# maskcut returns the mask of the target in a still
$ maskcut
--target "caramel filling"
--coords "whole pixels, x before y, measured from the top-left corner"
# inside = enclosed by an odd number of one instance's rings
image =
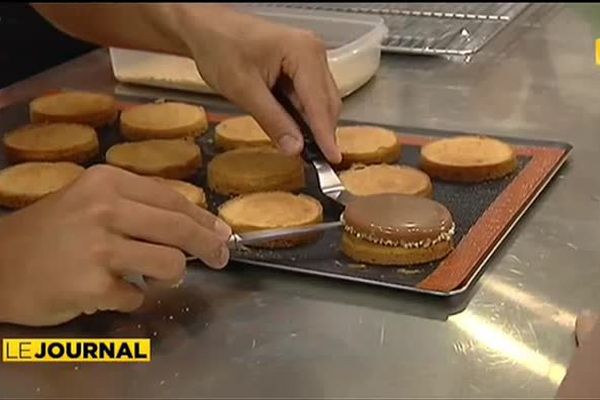
[[[390,247],[400,247],[406,249],[426,249],[439,243],[452,240],[455,232],[455,225],[453,222],[448,231],[440,232],[437,237],[430,239],[429,238],[413,242],[409,241],[385,239],[379,238],[371,234],[367,234],[359,232],[351,226],[344,224],[344,231],[358,239],[367,241],[379,245]]]

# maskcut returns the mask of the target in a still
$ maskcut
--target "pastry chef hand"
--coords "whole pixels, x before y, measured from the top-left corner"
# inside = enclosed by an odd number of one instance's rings
[[[60,324],[84,313],[90,314],[100,310],[133,311],[141,305],[144,297],[140,289],[122,279],[125,275],[140,274],[166,285],[173,285],[181,281],[185,272],[186,258],[183,251],[198,257],[211,267],[221,268],[228,262],[229,253],[225,242],[231,233],[229,227],[213,216],[153,179],[143,177],[109,166],[98,166],[87,169],[82,176],[66,189],[51,195],[28,207],[0,219],[0,321],[35,326]]]
[[[341,162],[341,155],[333,137],[341,106],[340,96],[328,67],[325,45],[313,33],[280,25],[250,15],[239,13],[226,6],[211,4],[117,4],[38,4],[34,6],[38,11],[58,28],[76,37],[103,45],[169,53],[194,58],[201,75],[208,84],[255,118],[267,133],[286,154],[299,154],[303,146],[302,136],[297,125],[270,93],[277,81],[282,81],[290,99],[302,113],[314,132],[316,141],[327,158],[333,163]]]
[[[308,122],[322,151],[332,163],[341,162],[341,155],[333,137],[341,106],[340,96],[328,67],[325,45],[312,32],[290,28],[248,15],[235,13],[224,7],[220,7],[219,16],[214,18],[219,22],[205,27],[200,35],[189,34],[185,39],[203,77],[212,87],[253,116],[284,153],[298,155],[304,146],[302,136],[297,125],[276,100],[271,91],[278,81],[285,84],[283,88],[290,99]]]

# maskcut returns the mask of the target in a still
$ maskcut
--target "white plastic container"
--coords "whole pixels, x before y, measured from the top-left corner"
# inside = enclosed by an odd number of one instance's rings
[[[342,96],[347,96],[368,82],[378,69],[381,55],[381,42],[387,34],[387,29],[382,18],[376,16],[356,15],[332,12],[248,6],[237,6],[241,11],[254,13],[264,18],[288,25],[313,31],[326,43],[328,60],[331,71]],[[110,52],[114,77],[121,82],[204,93],[214,93],[201,77],[196,68],[194,61],[188,58],[148,52],[111,48]]]

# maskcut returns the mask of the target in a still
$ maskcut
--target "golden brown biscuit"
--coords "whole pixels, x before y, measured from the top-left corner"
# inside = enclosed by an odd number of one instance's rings
[[[257,148],[242,148],[225,152],[214,157],[208,165],[207,170],[208,186],[216,192],[225,195],[277,190],[292,191],[302,189],[305,185],[304,165],[301,157],[289,157],[282,154],[274,148],[264,147]]]
[[[260,230],[308,226],[322,221],[322,206],[317,200],[306,195],[277,191],[272,192],[264,192],[242,195],[226,202],[219,208],[219,216],[231,227],[234,232],[239,233]],[[290,247],[311,242],[320,236],[312,234],[263,243],[256,247],[279,248]]]
[[[432,184],[428,175],[417,169],[406,166],[382,164],[365,166],[355,164],[351,169],[344,171],[340,174],[340,179],[347,190],[354,195],[361,196],[388,193],[395,193],[425,197],[430,197],[432,194]]]
[[[69,161],[77,163],[84,163],[95,157],[99,151],[99,144],[96,131],[91,127],[86,125],[67,123],[50,123],[46,124],[31,124],[7,133],[3,138],[3,143],[6,155],[11,162],[34,161]]]
[[[363,164],[396,163],[401,157],[401,144],[395,132],[385,129],[373,126],[348,126],[338,128],[336,132],[336,139],[342,155],[342,162],[335,167],[338,168],[347,168],[356,163]]]
[[[452,250],[455,226],[450,212],[441,204],[426,198],[396,194],[383,194],[358,197],[347,206],[343,214],[344,232],[342,239],[342,251],[345,255],[358,262],[381,265],[401,265],[406,266],[426,263],[443,258]]]
[[[124,137],[133,141],[151,139],[175,139],[192,137],[197,137],[206,132],[208,126],[207,117],[204,108],[199,106],[175,102],[167,102],[163,103],[153,103],[134,106],[122,112],[120,118],[120,130]]]
[[[59,93],[47,95],[34,99],[30,104],[30,118],[32,123],[49,122],[58,122],[77,123],[100,127],[113,122],[117,118],[118,112],[115,97],[105,94],[77,91],[65,91]]]
[[[253,147],[272,146],[271,140],[252,116],[239,116],[226,119],[217,125],[215,129],[215,144],[217,148],[225,150],[230,150],[242,147]]]
[[[495,139],[476,136],[459,136],[453,138],[438,140],[423,146],[421,150],[421,168],[432,177],[448,181],[465,182],[479,182],[501,178],[513,172],[518,167],[516,154],[510,145]]]
[[[0,206],[11,208],[20,208],[31,204],[51,193],[58,191],[71,183],[76,179],[84,172],[84,168],[76,164],[68,162],[28,162],[9,167],[0,171]]]
[[[190,183],[184,181],[168,179],[160,178],[156,178],[161,182],[167,185],[182,195],[191,202],[198,206],[203,208],[207,208],[207,204],[206,197],[204,190],[200,187],[194,185]]]
[[[149,175],[172,179],[185,179],[196,173],[202,164],[202,156],[200,148],[194,141],[182,139],[172,140],[153,139],[145,141],[115,144],[106,152],[106,163],[143,175]]]

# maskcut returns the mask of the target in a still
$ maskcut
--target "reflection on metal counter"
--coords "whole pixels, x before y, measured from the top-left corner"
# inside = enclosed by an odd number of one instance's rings
[[[487,350],[493,353],[497,356],[506,358],[510,362],[526,369],[541,377],[546,378],[554,385],[559,385],[565,374],[566,370],[565,366],[545,356],[513,336],[513,332],[495,324],[487,319],[480,317],[469,311],[465,311],[460,314],[450,317],[449,321],[475,340]]]

